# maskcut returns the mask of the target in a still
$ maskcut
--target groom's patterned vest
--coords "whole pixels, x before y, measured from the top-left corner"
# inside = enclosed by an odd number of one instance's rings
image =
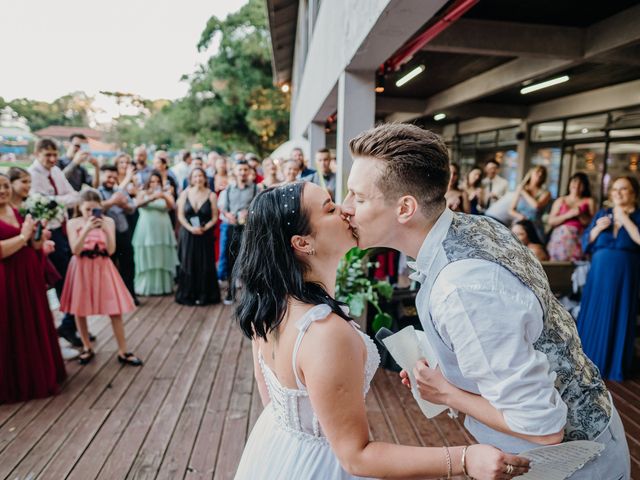
[[[568,408],[564,440],[593,440],[607,427],[611,414],[612,408],[607,390],[597,368],[584,354],[573,318],[561,305],[551,292],[546,274],[532,252],[515,238],[509,230],[494,220],[488,218],[454,213],[451,225],[442,243],[447,260],[435,262],[418,295],[428,302],[432,285],[442,269],[450,263],[467,259],[481,259],[495,263],[507,269],[534,293],[540,302],[544,313],[544,326],[541,334],[534,344],[534,348],[547,356],[551,371],[556,373],[555,386]],[[430,319],[424,320],[431,345],[437,352],[442,370],[446,377],[460,388],[479,393],[475,384],[462,376],[454,352],[438,335]]]

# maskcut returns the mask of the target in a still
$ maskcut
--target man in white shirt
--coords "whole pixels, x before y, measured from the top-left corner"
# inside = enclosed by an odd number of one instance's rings
[[[189,175],[191,170],[191,166],[192,160],[191,152],[187,151],[182,154],[182,160],[176,165],[175,165],[169,169],[173,174],[177,180],[178,186],[182,186],[185,180]]]
[[[484,190],[484,197],[486,200],[486,208],[489,208],[490,205],[498,200],[506,194],[508,190],[508,181],[499,175],[500,165],[498,161],[494,159],[491,159],[486,162],[484,170],[485,176],[482,181],[482,186]]]
[[[30,191],[50,197],[60,204],[64,205],[67,209],[76,206],[80,201],[80,195],[71,185],[62,170],[57,166],[58,152],[56,144],[51,139],[42,139],[36,145],[35,153],[36,159],[29,168],[32,182]],[[53,220],[47,224],[55,244],[55,250],[48,256],[60,274],[62,278],[55,286],[59,297],[61,296],[64,280],[69,262],[71,258],[71,252],[65,229],[65,223]],[[65,338],[74,346],[81,347],[82,343],[77,334],[75,320],[72,315],[66,314],[63,319],[58,331],[59,336]]]
[[[433,402],[447,405],[466,414],[465,425],[480,443],[488,443],[511,453],[518,453],[539,446],[580,439],[596,440],[606,447],[598,458],[573,475],[572,479],[611,478],[629,478],[629,454],[621,421],[597,368],[583,353],[574,321],[553,296],[544,272],[529,250],[523,247],[508,230],[496,221],[479,216],[459,214],[446,209],[444,197],[449,179],[449,160],[446,146],[437,135],[413,125],[387,124],[364,132],[349,143],[354,160],[348,181],[348,194],[342,207],[361,248],[378,246],[396,249],[417,260],[412,278],[422,283],[415,304],[430,345],[438,358],[438,370],[419,362],[415,371],[421,397]],[[513,466],[505,465],[506,478],[519,474]]]

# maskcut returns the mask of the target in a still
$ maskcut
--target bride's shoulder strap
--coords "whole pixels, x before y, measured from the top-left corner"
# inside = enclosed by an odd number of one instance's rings
[[[292,355],[292,366],[297,385],[300,390],[307,390],[297,374],[297,358],[299,349],[303,338],[310,325],[315,321],[326,319],[331,314],[332,310],[330,306],[326,304],[321,304],[315,306],[310,309],[296,322],[296,326],[299,330],[294,347]]]

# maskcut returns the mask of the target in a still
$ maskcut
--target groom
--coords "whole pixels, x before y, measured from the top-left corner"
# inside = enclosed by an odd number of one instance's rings
[[[381,246],[397,249],[416,259],[413,278],[421,283],[416,303],[422,325],[439,360],[439,369],[418,368],[418,387],[425,398],[466,413],[465,426],[479,442],[491,444],[507,452],[517,453],[539,446],[574,440],[595,440],[606,445],[601,456],[573,475],[572,479],[628,479],[630,475],[629,454],[622,423],[598,370],[583,352],[573,319],[554,298],[540,263],[506,228],[488,218],[454,213],[445,207],[444,197],[449,179],[449,160],[446,146],[436,134],[408,124],[386,124],[364,132],[350,142],[353,165],[348,181],[348,193],[342,207],[361,248]]]

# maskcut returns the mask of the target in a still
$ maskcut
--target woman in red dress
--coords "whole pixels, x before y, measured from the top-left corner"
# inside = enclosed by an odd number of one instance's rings
[[[36,242],[32,239],[35,224],[29,215],[25,220],[11,205],[11,188],[8,176],[0,174],[0,274],[2,278],[0,288],[0,365],[0,404],[45,397],[55,394],[66,377],[65,367],[61,355],[52,315],[47,300],[41,248],[42,241]]]

